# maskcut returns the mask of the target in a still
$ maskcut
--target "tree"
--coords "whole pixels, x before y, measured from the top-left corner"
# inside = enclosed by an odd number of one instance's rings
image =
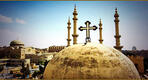
[[[0,72],[3,71],[4,68],[3,65],[0,65]]]
[[[45,62],[41,61],[39,63],[39,71],[37,72],[35,71],[32,76],[33,77],[40,76],[40,80],[41,79],[43,78],[43,74],[46,67],[49,61],[46,60]],[[42,66],[43,64],[44,66],[45,67]]]
[[[44,63],[44,71],[49,61],[46,60]]]
[[[22,78],[24,78],[28,75],[30,74],[29,66],[28,63],[26,68],[23,61],[22,63],[22,67],[21,71],[23,74]]]
[[[39,66],[40,74],[43,74],[44,70],[44,66],[43,68],[40,64]]]
[[[44,65],[44,61],[43,60],[39,60],[39,65]]]
[[[33,76],[35,78],[38,74],[38,72],[36,71],[32,74],[32,78]]]
[[[30,73],[29,66],[28,63],[26,68],[25,69],[25,73],[24,71],[25,76],[29,75]]]

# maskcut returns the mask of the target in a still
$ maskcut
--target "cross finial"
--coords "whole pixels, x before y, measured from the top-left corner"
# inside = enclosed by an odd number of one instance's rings
[[[85,22],[86,26],[87,27],[84,27],[80,26],[79,29],[81,31],[86,30],[86,43],[89,42],[91,42],[90,35],[90,30],[96,30],[98,28],[95,26],[90,27],[91,22],[87,21]]]

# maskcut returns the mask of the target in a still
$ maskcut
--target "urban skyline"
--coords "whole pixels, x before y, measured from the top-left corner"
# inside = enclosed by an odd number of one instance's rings
[[[73,19],[72,21],[73,15],[72,15],[74,8],[75,3],[77,7],[78,17],[78,23],[77,27],[79,28],[81,26],[85,26],[84,22],[88,20],[91,22],[91,25],[95,25],[99,28],[99,23],[100,17],[102,20],[103,27],[102,33],[103,31],[103,40],[104,40],[103,44],[111,47],[115,46],[115,37],[114,39],[115,31],[115,27],[114,18],[115,8],[118,8],[119,18],[120,22],[119,23],[119,32],[121,36],[120,40],[121,44],[123,47],[123,49],[132,49],[132,46],[136,46],[138,50],[139,49],[148,49],[148,45],[146,42],[148,39],[147,34],[148,26],[147,28],[148,15],[146,15],[148,12],[147,7],[148,9],[148,2],[146,1],[133,1],[43,1],[45,2],[39,1],[34,2],[32,1],[23,1],[17,2],[19,1],[7,2],[1,1],[0,4],[0,46],[10,45],[9,44],[10,41],[18,39],[24,42],[26,46],[30,46],[42,48],[46,48],[53,45],[67,45],[67,26],[68,18],[70,15],[71,27],[71,35],[72,35],[73,31]],[[95,31],[91,31],[91,38],[92,42],[98,42],[99,44],[99,31],[98,29]],[[78,43],[85,43],[85,32],[82,32],[77,29],[77,31],[79,35],[78,39]],[[72,43],[73,39],[70,44],[72,45],[73,41]],[[70,36],[71,40],[72,36]]]

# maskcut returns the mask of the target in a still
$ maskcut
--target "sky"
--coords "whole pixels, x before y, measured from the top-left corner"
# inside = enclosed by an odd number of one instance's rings
[[[143,49],[147,50],[148,48],[148,14],[148,1],[5,1],[0,1],[0,46],[9,46],[9,43],[13,40],[19,40],[23,42],[24,42],[25,46],[31,46],[39,48],[47,48],[54,45],[59,46],[66,46],[67,44],[67,27],[68,17],[70,17],[71,25],[71,40],[72,38],[71,44],[72,46],[73,40],[72,36],[73,32],[73,22],[72,18],[73,18],[74,5],[76,4],[78,15],[77,28],[78,38],[78,43],[85,43],[86,32],[84,31],[79,31],[78,28],[81,26],[87,26],[84,24],[87,20],[91,22],[90,26],[97,25],[95,26],[99,27],[99,22],[100,18],[102,19],[103,29],[103,44],[111,47],[115,46],[115,37],[114,39],[115,31],[115,27],[114,18],[115,8],[117,8],[118,9],[119,19],[120,20],[119,25],[119,31],[121,36],[120,41],[122,47],[123,45],[123,50],[131,50],[133,46],[136,46],[138,50],[142,50]],[[99,28],[95,31],[91,30],[90,33],[91,38],[91,42],[95,42],[99,43]]]

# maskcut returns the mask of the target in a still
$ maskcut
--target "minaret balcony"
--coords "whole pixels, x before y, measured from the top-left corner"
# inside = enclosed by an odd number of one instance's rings
[[[73,15],[78,15],[78,13],[74,12]]]
[[[71,39],[67,39],[67,41],[71,41]]]
[[[102,42],[104,41],[102,40],[98,40]]]
[[[101,30],[102,30],[102,27],[98,28]]]
[[[120,20],[115,19],[114,22],[119,22]]]
[[[122,37],[120,36],[122,35],[116,35],[113,37],[118,38]]]
[[[73,37],[78,37],[78,34],[72,34]]]
[[[79,20],[77,18],[73,18],[73,20]]]
[[[69,29],[72,27],[67,27]]]

